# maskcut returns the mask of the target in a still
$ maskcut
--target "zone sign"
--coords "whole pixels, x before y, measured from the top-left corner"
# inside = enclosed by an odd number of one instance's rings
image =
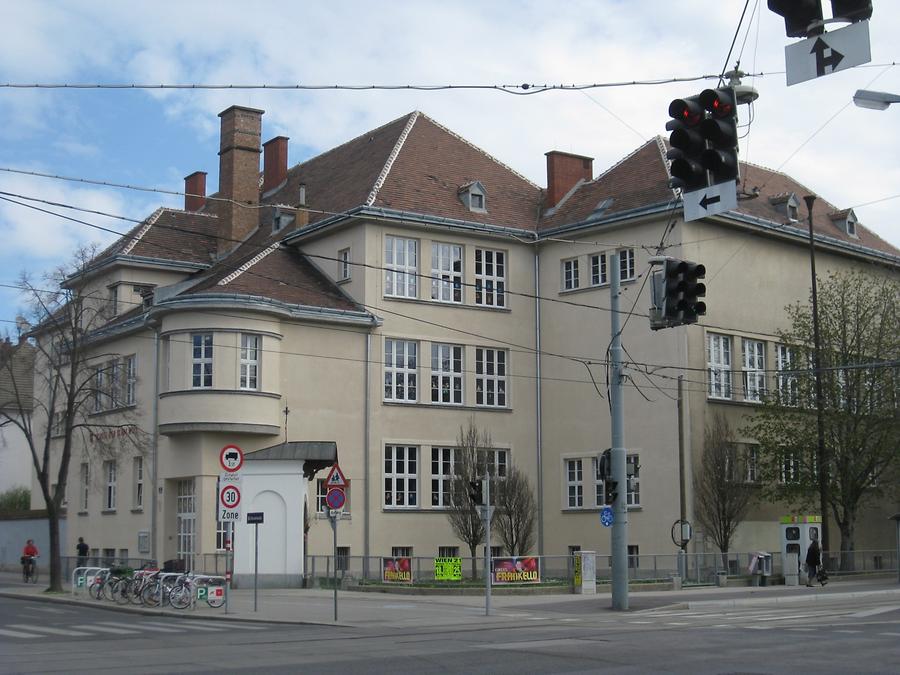
[[[223,522],[236,522],[240,520],[240,506],[241,498],[240,487],[236,484],[230,484],[223,487],[220,491],[220,503],[221,507],[219,520]]]

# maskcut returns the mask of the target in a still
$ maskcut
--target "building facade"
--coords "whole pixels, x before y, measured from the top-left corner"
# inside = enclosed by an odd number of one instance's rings
[[[260,144],[263,111],[233,106],[221,114],[219,190],[207,196],[203,171],[186,177],[184,210],[161,208],[93,261],[83,284],[92,297],[103,297],[110,320],[93,335],[98,364],[104,364],[92,418],[117,426],[127,413],[151,440],[144,449],[101,458],[91,450],[92,435],[78,448],[69,473],[68,544],[82,535],[105,554],[189,559],[247,543],[245,535],[217,522],[218,451],[229,444],[286,460],[309,481],[295,483],[307,518],[293,505],[284,538],[304,542],[304,553],[330,554],[332,532],[324,513],[324,477],[331,458],[309,450],[332,445],[350,486],[338,537],[341,556],[468,555],[446,522],[449,482],[459,430],[471,422],[492,438],[485,456],[498,476],[515,464],[530,477],[539,504],[538,553],[561,555],[575,548],[609,551],[609,536],[597,519],[604,495],[596,464],[610,437],[606,380],[611,266],[619,265],[626,316],[622,336],[632,366],[625,395],[630,554],[672,552],[670,529],[679,512],[676,376],[685,375],[684,422],[688,477],[701,454],[704,430],[716,410],[736,422],[754,409],[762,383],[774,386],[778,330],[788,327],[784,306],[809,296],[808,248],[796,204],[808,191],[785,175],[750,165],[742,167],[744,189],[756,193],[732,212],[684,224],[678,197],[669,187],[663,140],[655,138],[594,179],[592,159],[560,152],[547,152],[547,189],[541,188],[420,112],[409,114],[289,169],[285,136]],[[706,264],[708,315],[698,324],[654,333],[648,327],[650,257],[661,253]],[[864,268],[895,277],[900,269],[900,252],[855,222],[855,216],[824,204],[814,218],[820,270]],[[788,507],[763,504],[739,530],[736,549],[778,548],[778,518]],[[891,530],[878,512],[860,531],[860,547],[888,547]]]

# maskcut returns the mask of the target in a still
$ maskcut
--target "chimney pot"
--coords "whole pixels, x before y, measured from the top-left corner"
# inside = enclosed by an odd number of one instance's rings
[[[185,194],[184,211],[198,211],[204,207],[206,203],[206,182],[207,172],[197,171],[184,178],[184,190]]]
[[[545,154],[547,158],[547,192],[546,207],[551,208],[557,206],[561,199],[580,181],[589,181],[593,179],[592,170],[593,158],[559,151],[550,151]]]
[[[218,202],[217,212],[221,222],[218,249],[221,258],[259,226],[259,162],[261,134],[262,110],[238,106],[232,106],[219,114],[221,121],[219,187],[219,197],[227,201]]]
[[[287,179],[288,155],[288,144],[289,138],[284,136],[277,136],[263,144],[264,154],[264,176],[262,192],[266,193],[282,184]]]

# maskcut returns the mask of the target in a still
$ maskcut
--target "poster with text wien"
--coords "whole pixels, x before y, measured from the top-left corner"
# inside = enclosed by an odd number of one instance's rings
[[[458,581],[462,579],[461,564],[461,557],[436,557],[434,561],[435,579],[439,581]]]
[[[492,561],[492,584],[526,583],[540,583],[539,557],[520,557],[502,558],[494,557]]]
[[[406,556],[401,558],[382,558],[382,581],[388,583],[412,583],[411,563],[411,559]]]

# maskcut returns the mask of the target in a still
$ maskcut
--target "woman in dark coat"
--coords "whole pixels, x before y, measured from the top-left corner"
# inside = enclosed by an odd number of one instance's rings
[[[806,586],[811,587],[813,586],[813,581],[816,577],[817,570],[821,563],[821,555],[819,545],[817,540],[813,540],[808,548],[805,561],[807,569],[807,581]]]

